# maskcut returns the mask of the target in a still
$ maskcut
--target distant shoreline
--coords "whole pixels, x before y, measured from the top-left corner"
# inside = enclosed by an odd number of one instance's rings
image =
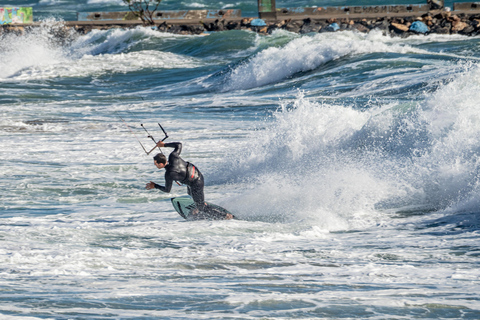
[[[261,20],[257,18],[242,18],[191,20],[166,20],[151,27],[161,32],[176,34],[195,35],[213,32],[232,30],[248,30],[266,35],[270,34],[274,31],[281,29],[300,34],[330,32],[349,30],[355,30],[363,33],[367,33],[372,30],[380,30],[387,35],[402,37],[420,34],[459,34],[469,36],[475,36],[480,34],[480,14],[457,13],[448,11],[432,11],[419,16],[360,18],[355,19],[341,18],[319,19],[313,16],[306,16],[301,18],[278,20]],[[72,30],[84,35],[93,30],[106,30],[116,28],[135,28],[142,25],[141,21],[135,20],[120,20],[116,21],[62,21],[65,34]],[[0,26],[0,35],[10,33],[23,34],[45,23],[36,22],[29,24],[13,24]],[[60,37],[62,32],[58,32]]]

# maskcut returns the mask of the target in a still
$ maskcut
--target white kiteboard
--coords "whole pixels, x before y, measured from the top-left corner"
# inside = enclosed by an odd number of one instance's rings
[[[217,205],[206,202],[209,212],[202,212],[198,210],[192,198],[188,197],[178,197],[170,199],[174,208],[184,219],[189,220],[224,220],[226,214],[231,214],[235,218],[229,211]]]

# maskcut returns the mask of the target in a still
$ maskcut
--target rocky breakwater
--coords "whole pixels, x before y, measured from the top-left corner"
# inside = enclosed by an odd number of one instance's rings
[[[458,34],[472,36],[480,34],[480,14],[457,14],[447,11],[428,12],[420,16],[400,17],[387,17],[360,19],[339,18],[325,19],[317,19],[309,17],[302,19],[292,19],[271,21],[254,18],[235,19],[231,20],[223,19],[207,22],[198,21],[194,22],[185,20],[177,23],[162,22],[150,28],[163,32],[178,34],[205,34],[211,32],[234,30],[248,30],[266,35],[280,29],[302,34],[311,33],[333,32],[347,30],[356,31],[366,33],[372,30],[380,30],[385,34],[393,36],[407,37],[411,35],[424,34]],[[55,22],[44,22],[28,26],[14,25],[0,25],[0,36],[10,33],[21,35],[37,27],[51,25],[52,32],[61,42],[72,38],[72,33],[81,34],[87,33],[94,29],[131,28],[136,28],[140,25],[138,21],[126,21],[121,24],[108,23],[92,25],[79,25],[74,22]]]
[[[281,29],[300,34],[324,32],[332,32],[346,30],[355,30],[364,33],[377,29],[393,36],[407,37],[411,35],[424,34],[459,34],[473,36],[480,34],[480,14],[473,15],[457,14],[446,11],[439,12],[430,12],[421,16],[401,17],[387,17],[355,20],[346,18],[340,19],[335,19],[317,20],[308,17],[302,20],[298,20],[265,21],[260,19],[250,18],[245,18],[240,21],[236,21],[216,20],[215,22],[194,24],[175,25],[164,22],[158,26],[158,31],[182,34],[201,34],[207,32],[234,30],[250,30],[262,34],[270,34],[276,30]]]

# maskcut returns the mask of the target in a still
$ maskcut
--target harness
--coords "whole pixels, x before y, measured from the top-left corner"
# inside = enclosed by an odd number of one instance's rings
[[[192,163],[192,174],[190,178],[193,179],[195,175],[195,169],[196,169],[194,165]],[[189,164],[190,166],[190,163]]]
[[[183,182],[175,181],[179,186],[183,184],[184,182],[183,181],[186,181],[190,178],[190,179],[193,179],[195,176],[196,167],[192,164],[189,162],[187,162],[187,170],[185,179],[182,181]],[[188,169],[191,165],[192,169],[192,172],[190,177],[189,176]]]
[[[191,165],[192,169],[192,173],[190,177],[190,179],[193,179],[195,175],[195,172],[196,168],[192,163],[188,162],[187,163],[187,168],[186,172],[187,171],[185,180],[188,180],[189,176],[188,175],[188,169]]]

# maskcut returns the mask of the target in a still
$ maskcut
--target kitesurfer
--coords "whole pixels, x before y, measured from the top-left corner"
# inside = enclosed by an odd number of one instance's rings
[[[145,187],[149,190],[155,188],[167,193],[170,192],[174,181],[187,185],[187,193],[193,198],[198,210],[198,211],[193,214],[205,215],[215,219],[232,219],[233,215],[220,212],[211,208],[205,203],[204,196],[204,179],[202,174],[194,164],[184,161],[180,156],[182,145],[180,142],[165,143],[161,141],[157,143],[157,147],[161,148],[165,147],[175,149],[169,154],[168,158],[162,153],[157,154],[154,158],[154,164],[159,169],[165,168],[165,186],[161,186],[151,181]]]

